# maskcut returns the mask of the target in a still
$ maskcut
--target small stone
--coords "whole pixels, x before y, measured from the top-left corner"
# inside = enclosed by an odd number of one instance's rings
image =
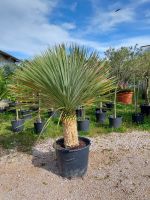
[[[41,182],[45,185],[47,185],[49,184],[45,182]]]

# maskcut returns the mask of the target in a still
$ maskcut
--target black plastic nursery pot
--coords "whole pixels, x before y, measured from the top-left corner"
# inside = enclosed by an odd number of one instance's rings
[[[44,123],[42,122],[35,122],[34,125],[34,130],[36,134],[42,133],[41,132],[44,126]]]
[[[27,119],[31,119],[32,117],[32,111],[30,110],[21,110],[22,117],[26,120]]]
[[[76,109],[76,117],[78,118],[83,116],[83,109],[81,107],[80,109]]]
[[[32,110],[21,110],[20,109],[19,114],[21,114],[22,118],[26,120],[27,119],[33,118],[32,117]]]
[[[11,121],[12,127],[12,131],[15,132],[19,132],[23,131],[24,125],[24,119],[21,119],[17,120],[13,120]]]
[[[95,114],[96,118],[96,122],[101,123],[99,124],[104,124],[104,123],[106,119],[106,111],[100,112],[100,110],[96,110]]]
[[[56,118],[57,116],[57,112],[55,111],[50,110],[49,112],[48,110],[48,117]]]
[[[106,107],[109,109],[113,109],[114,108],[114,104],[115,103],[110,102],[106,103]]]
[[[104,109],[96,108],[95,111],[98,112],[103,111],[101,112],[106,112],[106,109]]]
[[[84,119],[86,120],[78,120],[77,123],[77,127],[78,131],[88,131],[89,129],[89,122],[90,124],[89,118]]]
[[[132,114],[132,122],[138,124],[143,124],[144,122],[144,115],[141,113],[136,113]]]
[[[30,110],[34,111],[38,111],[39,109],[39,107],[37,106],[32,106],[31,105]]]
[[[15,102],[10,102],[9,105],[9,107],[14,107],[18,104]]]
[[[146,99],[146,95],[144,91],[142,94],[142,99],[145,100]]]
[[[57,140],[55,144],[54,143],[54,148],[55,148],[58,165],[60,171],[60,175],[63,177],[69,178],[76,177],[81,177],[85,175],[87,171],[88,165],[89,151],[90,143],[91,145],[89,138],[79,137],[79,142],[80,140],[83,144],[84,142],[84,146],[74,149],[69,149],[62,147],[64,143],[64,139],[62,138]]]
[[[123,117],[119,116],[115,118],[112,116],[110,116],[109,119],[109,127],[112,128],[119,128],[121,126],[122,122],[122,118]]]
[[[11,109],[11,108],[7,111],[10,113],[16,113],[16,109]]]
[[[148,116],[150,115],[150,105],[149,105],[144,104],[140,106],[141,108],[141,113]]]
[[[0,108],[0,113],[4,113],[6,110],[6,108]]]

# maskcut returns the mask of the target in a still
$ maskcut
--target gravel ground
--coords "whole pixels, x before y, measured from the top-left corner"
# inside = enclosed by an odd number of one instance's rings
[[[70,180],[63,178],[59,176],[53,148],[52,149],[53,140],[49,139],[43,143],[36,145],[33,149],[33,155],[29,155],[21,152],[12,151],[7,155],[2,156],[0,162],[0,199],[3,200],[150,200],[150,133],[146,132],[134,132],[130,133],[115,133],[108,135],[103,135],[95,138],[91,138],[92,142],[89,162],[89,166],[87,174],[83,179],[79,178]]]

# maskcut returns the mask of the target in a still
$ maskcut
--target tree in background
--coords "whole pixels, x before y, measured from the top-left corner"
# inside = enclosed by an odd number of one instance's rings
[[[112,76],[116,76],[118,80],[120,88],[123,89],[127,88],[129,85],[129,83],[133,83],[133,79],[134,71],[136,66],[134,61],[135,59],[139,54],[141,50],[136,45],[133,47],[121,47],[120,49],[116,49],[112,48],[108,49],[105,53],[106,58],[108,61],[109,66],[110,64],[111,70],[111,74]]]
[[[144,87],[145,99],[145,103],[148,105],[150,105],[150,52],[146,51],[148,52],[141,53],[136,60],[136,75],[138,78],[139,79],[143,81],[144,83]]]
[[[3,69],[0,69],[0,99],[4,97],[6,93],[7,88],[6,90],[7,87],[6,84],[6,79],[5,78]]]
[[[1,66],[0,73],[0,98],[9,98],[8,89],[8,87],[9,81],[12,75],[14,74],[15,70],[22,66],[22,64],[18,65],[14,64],[10,63],[12,64],[8,64]]]

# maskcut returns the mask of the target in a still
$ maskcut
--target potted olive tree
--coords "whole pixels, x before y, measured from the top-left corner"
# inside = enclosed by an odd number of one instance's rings
[[[108,60],[108,62],[111,67],[111,73],[112,75],[117,77],[119,81],[118,85],[117,100],[117,101],[122,103],[125,104],[132,104],[133,92],[130,87],[131,81],[132,83],[134,72],[133,74],[134,63],[134,59],[136,58],[140,51],[136,44],[134,47],[122,47],[119,49],[111,49],[113,48],[108,49],[105,53],[106,57]]]
[[[132,115],[132,122],[138,124],[142,124],[144,121],[144,115],[142,113],[138,112],[139,104],[138,106],[139,97],[140,81],[139,79],[137,70],[135,68],[134,83],[134,110],[135,110],[133,114]]]
[[[20,84],[17,83],[19,82],[17,82],[13,80],[13,81],[11,80],[10,84],[8,86],[8,91],[11,95],[11,97],[14,101],[15,99],[15,103],[12,104],[11,109],[13,108],[13,111],[15,108],[16,118],[11,121],[12,129],[13,132],[19,132],[23,131],[24,125],[24,119],[20,118],[20,113],[21,115],[20,111],[22,106],[21,98],[22,100],[22,93],[20,93]]]
[[[109,117],[109,127],[112,128],[119,128],[121,126],[122,122],[122,117],[117,115],[117,108],[115,107],[117,107],[116,103],[117,93],[117,88],[116,86],[114,97],[114,114]]]
[[[142,54],[139,57],[139,66],[138,66],[140,70],[141,78],[143,81],[145,86],[144,89],[145,99],[145,103],[141,105],[141,110],[142,114],[144,114],[148,116],[150,115],[150,52],[146,52]]]
[[[36,121],[34,123],[34,127],[35,133],[39,134],[40,132],[41,134],[41,130],[42,131],[44,126],[44,122],[42,121],[41,114],[41,100],[40,93],[37,93],[37,97],[38,107],[37,105],[38,109],[37,112]]]
[[[15,119],[11,121],[12,127],[12,131],[15,132],[19,132],[23,131],[24,127],[24,119],[23,119],[19,117],[20,103],[18,102],[16,102],[16,107],[15,105],[16,111],[16,118]]]
[[[68,177],[83,176],[87,170],[90,141],[88,138],[78,136],[76,115],[75,110],[78,105],[89,106],[95,102],[97,98],[96,94],[103,96],[107,92],[113,89],[115,80],[109,78],[109,71],[104,67],[106,66],[100,64],[98,56],[95,52],[90,53],[83,47],[79,47],[76,45],[71,45],[68,47],[63,44],[46,51],[46,52],[39,56],[37,56],[32,60],[26,64],[22,71],[17,72],[14,78],[22,84],[36,91],[40,91],[41,96],[46,104],[52,107],[56,110],[59,110],[61,114],[61,120],[63,127],[63,138],[58,139],[54,145],[56,152],[57,159],[60,172],[61,176]]]

